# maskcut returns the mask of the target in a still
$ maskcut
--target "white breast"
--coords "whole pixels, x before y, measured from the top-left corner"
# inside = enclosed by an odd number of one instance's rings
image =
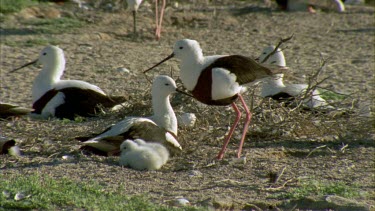
[[[196,85],[199,77],[201,73],[205,68],[211,64],[217,59],[226,56],[224,55],[218,55],[214,56],[208,56],[201,58],[192,58],[181,60],[180,69],[180,75],[182,82],[187,90],[192,91]]]
[[[55,116],[55,111],[56,107],[57,107],[65,102],[65,95],[63,93],[59,92],[46,104],[41,113],[41,116],[45,119],[49,117]]]
[[[212,71],[212,98],[213,100],[217,100],[231,97],[235,95],[240,92],[242,87],[236,82],[237,78],[235,74],[229,73],[231,72],[227,70],[222,68],[214,68]]]

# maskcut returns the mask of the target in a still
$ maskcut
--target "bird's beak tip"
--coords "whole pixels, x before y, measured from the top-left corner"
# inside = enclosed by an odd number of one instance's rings
[[[143,72],[144,74],[156,67],[161,64],[170,59],[174,57],[174,53],[173,53],[158,63],[144,71]]]
[[[33,61],[32,61],[21,66],[10,71],[8,72],[10,73],[14,73],[14,72],[23,68],[37,63],[38,61],[38,59],[37,59]]]

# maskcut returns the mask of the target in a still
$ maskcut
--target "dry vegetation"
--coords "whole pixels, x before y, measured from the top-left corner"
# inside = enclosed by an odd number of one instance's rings
[[[373,106],[374,86],[374,8],[367,6],[350,6],[344,14],[321,11],[314,15],[301,12],[287,13],[264,7],[262,1],[190,1],[175,8],[168,5],[161,41],[155,41],[153,35],[153,17],[151,7],[146,4],[140,9],[139,16],[140,35],[133,41],[131,13],[122,9],[113,11],[98,9],[79,11],[70,5],[54,6],[65,16],[85,23],[72,30],[54,32],[53,27],[45,29],[17,15],[10,15],[2,19],[1,38],[1,69],[0,100],[30,107],[31,101],[31,84],[38,71],[34,68],[8,74],[9,70],[35,58],[44,45],[48,43],[57,44],[65,50],[67,61],[65,78],[84,80],[97,85],[111,94],[129,94],[131,102],[118,112],[109,112],[98,117],[74,121],[56,120],[38,120],[23,118],[0,121],[0,135],[15,138],[23,153],[23,157],[0,156],[0,168],[3,178],[41,173],[57,179],[65,177],[82,182],[96,181],[105,186],[106,190],[114,190],[124,186],[128,195],[144,194],[154,202],[165,204],[177,197],[186,197],[193,205],[237,209],[289,209],[293,207],[301,209],[349,209],[355,207],[366,210],[375,203],[374,190],[374,153],[375,124],[373,116],[362,116],[365,105]],[[287,78],[290,83],[311,83],[311,87],[319,87],[329,90],[328,100],[336,108],[334,112],[304,111],[302,107],[289,108],[268,99],[258,97],[259,87],[250,87],[244,98],[253,110],[253,117],[245,143],[243,153],[247,161],[233,159],[242,128],[237,129],[222,162],[214,159],[220,149],[224,136],[234,117],[231,108],[204,106],[185,96],[175,95],[171,100],[176,113],[189,112],[197,114],[197,122],[194,128],[179,128],[179,140],[184,149],[182,154],[171,159],[161,171],[141,172],[118,166],[116,157],[87,156],[79,152],[80,145],[73,138],[100,131],[129,115],[151,115],[150,98],[150,84],[141,71],[170,54],[174,42],[184,37],[200,41],[205,54],[240,54],[256,57],[262,48],[270,44],[276,44],[281,37],[287,37],[292,33],[296,34],[294,38],[282,46],[286,55],[287,64],[291,70]],[[173,60],[152,73],[167,74],[178,80],[178,63]],[[322,200],[322,195],[333,194],[351,199],[342,205],[335,201],[331,203]],[[131,72],[125,75],[114,70],[119,67],[127,67]],[[322,190],[327,186],[327,192],[317,192],[312,186]],[[63,155],[69,155],[72,159],[63,159]],[[322,60],[326,62],[322,69]]]

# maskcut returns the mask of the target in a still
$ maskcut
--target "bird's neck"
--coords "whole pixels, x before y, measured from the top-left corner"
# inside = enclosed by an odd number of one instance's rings
[[[60,58],[60,59],[57,58],[52,62],[43,65],[43,68],[34,81],[33,84],[32,92],[33,100],[34,101],[38,100],[44,93],[54,87],[52,86],[57,83],[60,79],[64,71],[65,67],[65,62],[64,58]]]
[[[196,85],[199,77],[203,69],[204,65],[204,58],[203,54],[199,53],[192,56],[182,59],[180,63],[180,75],[182,82],[187,90],[192,91]]]
[[[262,85],[262,91],[261,95],[264,96],[274,95],[280,91],[280,89],[285,88],[285,86],[283,82],[283,74],[275,74],[277,75],[273,75],[264,79]]]
[[[153,110],[154,114],[151,118],[156,124],[177,135],[177,119],[172,107],[170,104],[169,96],[162,96],[162,97],[153,94],[152,101]],[[154,97],[157,96],[159,97]]]

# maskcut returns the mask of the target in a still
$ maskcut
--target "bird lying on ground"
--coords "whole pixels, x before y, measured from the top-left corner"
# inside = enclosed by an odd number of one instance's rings
[[[11,71],[14,72],[20,69],[33,64],[40,63],[43,67],[41,71],[35,79],[33,83],[32,91],[33,109],[32,114],[37,117],[46,118],[50,117],[65,118],[73,120],[77,116],[81,116],[86,117],[93,116],[101,112],[100,107],[111,108],[128,100],[127,98],[122,96],[108,96],[98,87],[84,81],[78,80],[61,80],[65,67],[65,59],[63,50],[55,46],[49,45],[41,51],[37,60],[28,63]]]

